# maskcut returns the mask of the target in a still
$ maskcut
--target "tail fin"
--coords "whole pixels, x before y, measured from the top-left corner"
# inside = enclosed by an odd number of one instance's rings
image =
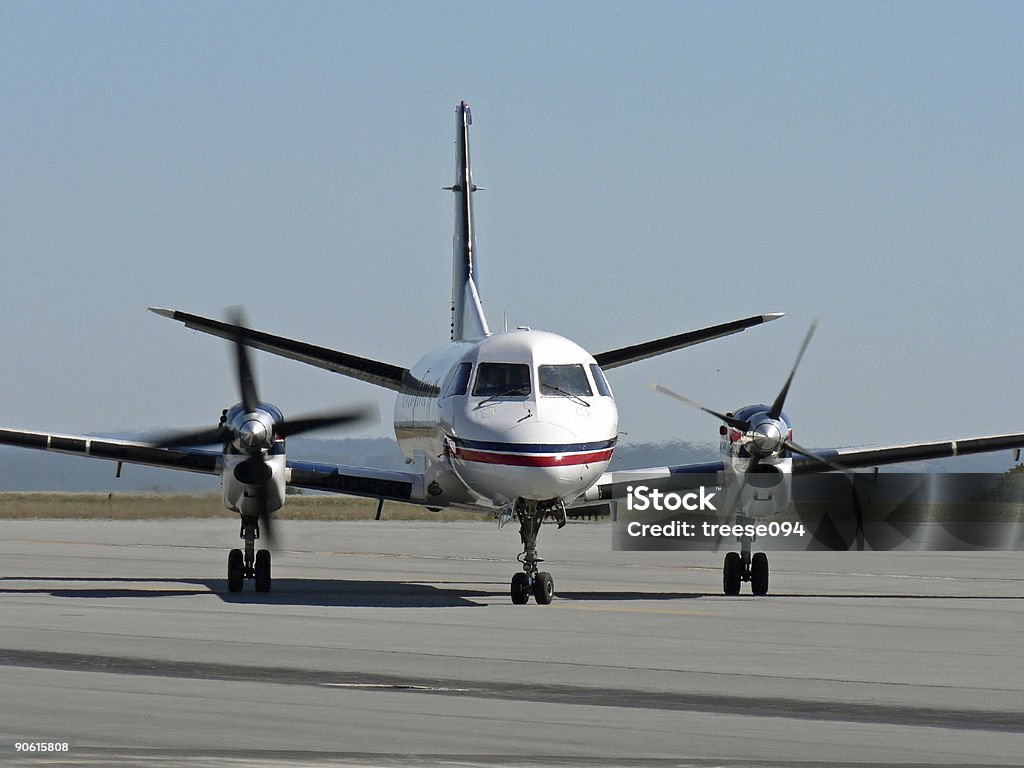
[[[477,188],[472,181],[469,145],[469,126],[473,123],[469,106],[463,100],[456,110],[456,138],[457,152],[455,185],[444,188],[454,192],[456,196],[452,296],[452,315],[451,340],[478,339],[490,334],[479,296],[475,275],[476,244],[473,217],[472,194]]]

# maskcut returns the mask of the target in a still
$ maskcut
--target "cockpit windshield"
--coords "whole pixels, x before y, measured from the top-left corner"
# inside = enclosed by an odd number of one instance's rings
[[[510,363],[480,363],[473,392],[473,396],[490,397],[512,397],[527,396],[531,393],[530,368],[528,364]]]
[[[539,384],[541,394],[547,396],[578,397],[590,397],[593,393],[584,367],[579,364],[569,364],[565,365],[539,365]]]

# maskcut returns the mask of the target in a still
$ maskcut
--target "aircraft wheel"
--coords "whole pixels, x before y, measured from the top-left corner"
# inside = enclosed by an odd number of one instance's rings
[[[550,574],[546,572],[541,572],[536,575],[533,586],[533,592],[537,603],[544,605],[550,604],[552,600],[554,592],[553,580]]]
[[[255,588],[257,592],[269,592],[271,588],[271,556],[269,550],[259,550],[256,554],[254,567],[255,573]]]
[[[754,595],[762,596],[768,594],[769,582],[769,566],[766,554],[762,552],[758,552],[753,555],[751,562],[751,588]]]
[[[512,576],[511,585],[511,599],[514,604],[526,604],[529,598],[530,592],[529,580],[526,573],[520,572]]]
[[[739,553],[735,552],[730,552],[725,555],[723,571],[723,590],[725,595],[739,595],[741,586],[743,565]]]
[[[228,590],[231,592],[241,592],[244,582],[244,573],[243,554],[240,549],[233,549],[229,551],[228,560]]]

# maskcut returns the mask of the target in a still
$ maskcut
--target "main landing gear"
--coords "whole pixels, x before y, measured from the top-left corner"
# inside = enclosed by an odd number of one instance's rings
[[[723,571],[723,589],[725,595],[739,595],[742,582],[750,582],[752,594],[756,596],[762,596],[768,594],[769,580],[769,568],[767,556],[761,552],[751,554],[751,545],[754,538],[742,535],[739,539],[741,546],[741,553],[731,552],[725,555]]]
[[[256,592],[269,592],[271,587],[271,556],[268,550],[255,551],[255,541],[260,535],[258,517],[242,517],[240,536],[245,542],[245,550],[233,549],[228,554],[228,588],[230,592],[241,592],[245,579],[254,579]]]
[[[553,504],[517,499],[513,513],[520,521],[520,535],[525,550],[516,558],[522,565],[524,571],[514,575],[511,581],[511,599],[514,604],[527,604],[531,593],[539,604],[546,605],[551,603],[554,593],[554,583],[550,573],[539,571],[538,566],[544,560],[537,554],[536,541],[539,530],[545,516],[550,513],[554,514],[560,528],[565,525],[566,519],[564,506],[558,500]]]

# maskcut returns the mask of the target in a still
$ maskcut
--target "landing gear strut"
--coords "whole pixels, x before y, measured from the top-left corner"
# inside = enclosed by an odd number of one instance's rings
[[[769,568],[767,556],[762,552],[751,554],[752,537],[743,535],[739,537],[741,548],[741,553],[731,552],[726,554],[723,569],[723,590],[725,595],[739,595],[742,582],[750,582],[752,594],[762,596],[768,594],[769,580]],[[747,523],[747,518],[739,518],[738,523],[743,524]]]
[[[565,523],[565,515],[564,506],[558,501],[554,505],[518,499],[515,504],[512,514],[520,521],[520,534],[524,549],[517,559],[522,565],[523,571],[514,575],[511,581],[511,599],[514,604],[527,604],[531,592],[539,604],[546,605],[551,603],[554,593],[554,584],[550,573],[539,571],[538,566],[544,560],[537,554],[536,541],[544,517],[551,512],[555,513],[560,529]]]
[[[228,588],[230,592],[241,592],[245,579],[254,579],[256,592],[269,592],[271,587],[271,556],[268,550],[255,551],[255,542],[260,536],[259,522],[257,517],[242,517],[240,536],[244,541],[244,552],[240,549],[231,549],[228,558]]]

